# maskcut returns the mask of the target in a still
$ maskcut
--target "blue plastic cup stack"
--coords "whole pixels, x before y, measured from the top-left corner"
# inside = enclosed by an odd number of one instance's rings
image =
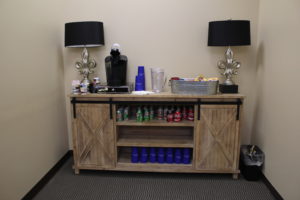
[[[141,91],[145,90],[145,73],[144,66],[138,66],[138,75],[136,76],[135,83],[135,91]]]
[[[159,164],[160,163],[164,163],[165,161],[165,155],[164,148],[158,148],[157,159]]]
[[[148,149],[145,147],[141,147],[141,151],[140,160],[141,163],[146,163],[148,160]]]
[[[169,164],[173,163],[173,148],[167,148],[166,155],[166,163],[170,163]]]
[[[175,151],[175,153],[174,160],[176,164],[180,164],[182,161],[182,153],[180,148],[176,148]]]
[[[157,159],[156,158],[156,148],[152,147],[150,148],[149,159],[151,163],[155,163]]]
[[[134,163],[138,163],[139,161],[139,155],[138,148],[136,147],[132,147],[131,150],[132,150],[131,153],[131,162]]]
[[[188,148],[184,148],[183,151],[183,155],[182,162],[185,164],[190,164],[191,158],[190,149]]]
[[[190,164],[191,162],[191,149],[189,148],[165,148],[159,147],[161,148],[149,147],[131,147],[131,162],[134,163],[138,163],[138,162],[142,163],[146,163],[148,162],[153,163],[157,163],[156,162],[161,164],[165,163],[172,164],[172,163],[179,164]]]

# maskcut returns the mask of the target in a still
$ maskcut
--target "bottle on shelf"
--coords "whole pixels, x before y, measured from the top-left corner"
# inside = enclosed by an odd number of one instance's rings
[[[127,105],[124,109],[123,119],[124,121],[128,121],[129,119],[129,108]]]
[[[139,156],[138,147],[132,147],[131,150],[131,162],[134,163],[138,163],[139,161]]]
[[[117,110],[117,114],[116,117],[117,121],[123,121],[123,107],[119,107]]]
[[[180,110],[180,109],[178,106],[177,109],[175,113],[174,114],[174,122],[180,122],[182,117],[180,116],[182,116]]]
[[[136,121],[139,122],[143,122],[143,115],[141,107],[138,107],[136,115]]]
[[[150,106],[149,113],[150,117],[149,115],[150,120],[153,120],[154,118],[154,110],[153,106]]]
[[[148,109],[147,106],[144,106],[144,121],[149,121],[150,119],[150,114]]]
[[[168,110],[169,110],[167,106],[165,106],[163,110],[163,119],[167,121],[168,114]]]
[[[164,116],[163,111],[164,113],[163,107],[161,106],[159,106],[157,112],[157,119],[159,120],[163,120]]]
[[[173,122],[174,120],[174,115],[172,111],[170,109],[168,112],[167,118],[167,122]]]
[[[194,111],[192,106],[190,106],[188,110],[188,120],[190,121],[194,121]]]

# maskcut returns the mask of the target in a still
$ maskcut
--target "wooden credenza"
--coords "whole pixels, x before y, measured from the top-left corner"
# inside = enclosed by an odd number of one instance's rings
[[[214,173],[229,173],[233,174],[233,178],[237,178],[240,171],[238,167],[239,162],[240,142],[240,121],[244,96],[239,94],[225,94],[205,96],[201,95],[180,95],[168,93],[160,93],[151,95],[115,94],[102,94],[70,95],[72,110],[72,124],[73,128],[72,132],[73,140],[74,165],[75,173],[78,174],[81,169],[102,170],[139,171],[162,172]],[[118,107],[126,105],[131,107],[144,105],[151,106],[190,106],[194,111],[194,121],[168,122],[164,120],[152,120],[145,122],[137,122],[136,120],[120,121],[116,121],[116,111]],[[192,153],[190,164],[186,164],[132,163],[130,151],[132,147],[141,147],[190,148]]]

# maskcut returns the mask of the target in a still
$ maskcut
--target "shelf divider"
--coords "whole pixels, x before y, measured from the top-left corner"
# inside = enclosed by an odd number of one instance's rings
[[[124,121],[116,122],[116,125],[119,126],[164,126],[169,127],[167,126],[184,127],[194,127],[194,121],[189,121],[185,120],[180,122],[167,122],[163,120],[153,120],[146,122],[138,122],[134,120],[127,120],[129,121]]]
[[[172,137],[153,136],[149,136],[147,138],[144,134],[139,137],[135,136],[137,135],[131,136],[127,135],[125,136],[121,136],[117,141],[117,146],[122,147],[167,147],[188,148],[193,148],[194,144],[193,140],[190,136]]]

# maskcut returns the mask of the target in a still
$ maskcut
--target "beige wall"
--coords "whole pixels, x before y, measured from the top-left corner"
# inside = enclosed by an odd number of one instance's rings
[[[0,199],[7,200],[17,200],[24,196],[48,171],[68,150],[67,132],[63,85],[63,64],[61,46],[63,39],[60,34],[63,32],[61,13],[56,9],[63,6],[57,1],[47,1],[47,2],[35,0],[20,1],[12,0],[1,0],[0,3],[0,58],[1,62],[0,85],[1,90],[0,111],[0,195]]]
[[[300,200],[300,194],[299,187],[300,185],[300,155],[299,145],[300,137],[300,130],[299,126],[300,114],[300,109],[299,105],[300,99],[298,78],[300,73],[299,60],[300,53],[299,52],[300,42],[299,38],[300,32],[300,0],[294,0],[284,1],[260,0],[259,23],[259,28],[257,76],[257,93],[255,111],[253,124],[254,128],[252,141],[260,146],[266,154],[265,168],[264,172],[267,177],[276,188],[283,196],[286,200]]]
[[[138,64],[146,67],[147,88],[150,89],[149,67],[163,67],[169,76],[193,77],[201,73],[207,76],[219,76],[216,62],[223,57],[225,47],[207,47],[207,35],[208,21],[229,19],[251,19],[252,45],[248,47],[234,47],[235,56],[242,63],[237,82],[240,86],[240,92],[246,95],[242,142],[249,143],[251,138],[253,142],[261,146],[266,153],[265,174],[278,190],[288,199],[299,199],[299,174],[296,170],[300,167],[297,145],[299,138],[297,124],[300,113],[296,103],[300,101],[296,82],[299,71],[297,67],[299,24],[299,0],[280,1],[262,0],[249,1],[245,0],[188,0],[184,1],[174,0],[108,0],[104,1],[92,0],[85,2],[77,0],[28,1],[2,0],[0,4],[0,38],[1,78],[0,151],[1,162],[0,169],[0,197],[4,199],[19,199],[48,171],[67,150],[67,133],[66,120],[68,124],[69,141],[71,149],[71,137],[69,100],[65,97],[70,91],[71,80],[80,78],[74,67],[74,61],[80,59],[81,49],[63,48],[64,23],[72,21],[97,20],[104,22],[106,46],[90,50],[91,56],[96,59],[98,65],[96,74],[105,82],[104,57],[108,55],[112,43],[120,43],[124,54],[129,58],[128,80],[133,81]],[[257,41],[257,31],[260,36]],[[259,32],[257,28],[259,21]]]
[[[253,99],[255,88],[251,87],[255,75],[257,19],[258,15],[258,0],[253,1],[243,0],[188,0],[184,1],[176,0],[153,0],[149,1],[143,0],[111,0],[104,1],[92,0],[87,4],[83,4],[78,1],[72,1],[65,9],[64,22],[91,20],[98,20],[104,22],[105,37],[106,46],[89,50],[92,56],[98,63],[96,74],[104,81],[106,81],[104,65],[104,58],[108,55],[112,44],[116,42],[120,44],[122,49],[122,53],[128,56],[128,80],[133,81],[136,74],[138,65],[144,65],[146,72],[146,80],[147,88],[150,89],[150,67],[159,67],[164,68],[168,76],[194,77],[200,74],[210,77],[220,76],[216,64],[218,60],[223,59],[225,50],[225,47],[207,47],[208,22],[213,20],[240,19],[246,19],[251,20],[252,36],[253,45],[248,47],[234,47],[233,49],[238,60],[242,62],[242,66],[239,77],[237,81],[240,86],[240,92],[246,95],[245,110],[243,132],[243,142],[249,143],[252,123]],[[74,67],[75,61],[79,59],[82,49],[76,49],[68,48],[63,50],[64,54],[65,84],[65,88],[66,94],[70,93],[71,83],[72,79],[81,79]],[[69,100],[66,99],[68,118],[69,136],[71,136],[70,129],[70,109]]]

